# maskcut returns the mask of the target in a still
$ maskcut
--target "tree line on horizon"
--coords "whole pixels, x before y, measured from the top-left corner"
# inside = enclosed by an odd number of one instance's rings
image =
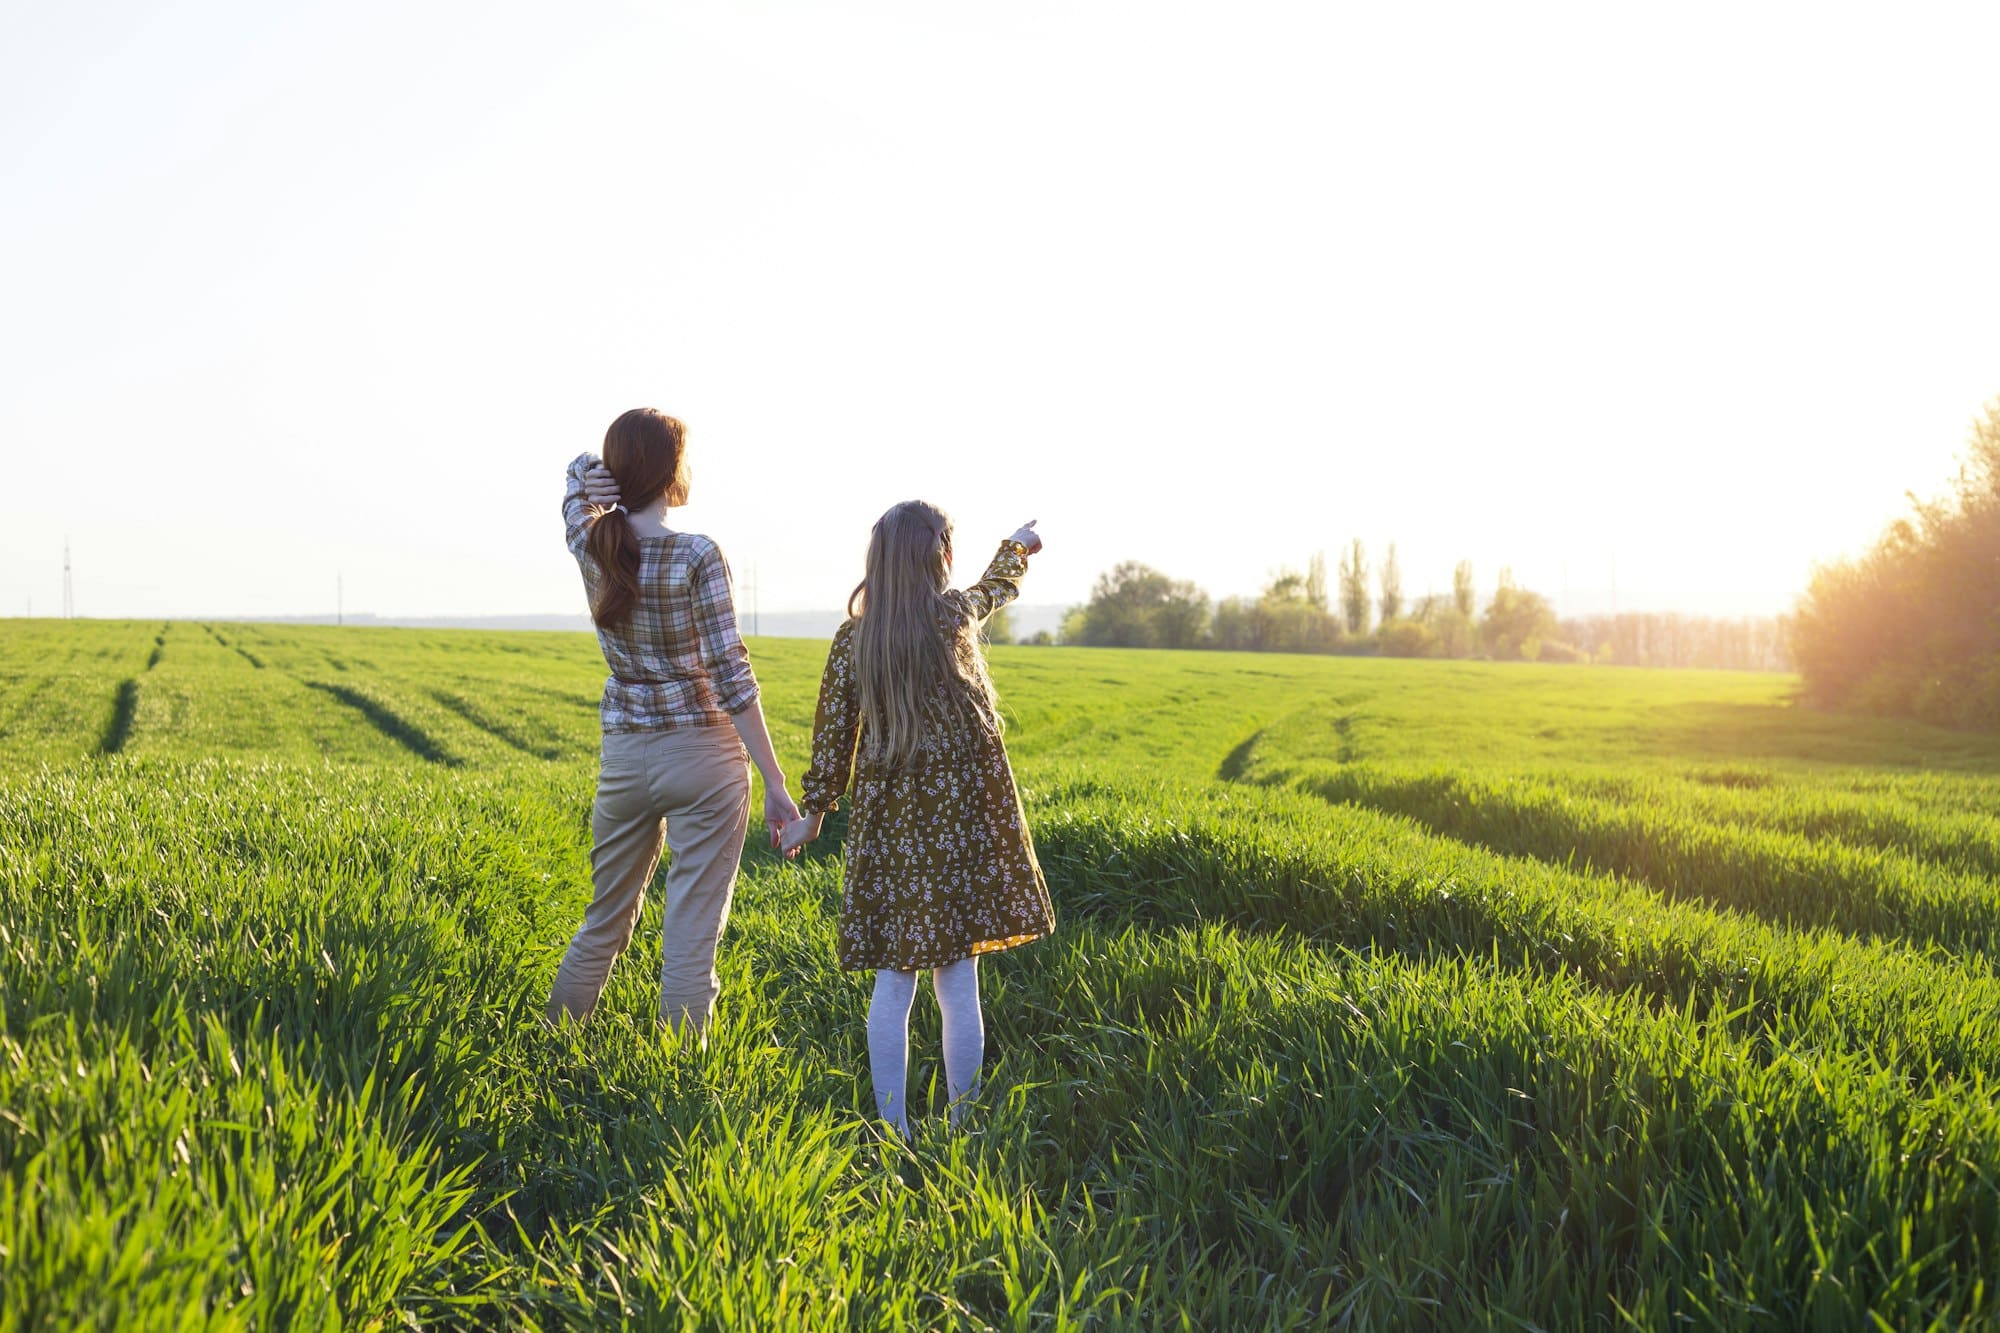
[[[1342,550],[1334,577],[1329,579],[1324,553],[1314,554],[1304,571],[1280,569],[1258,596],[1214,600],[1197,585],[1136,562],[1123,562],[1098,577],[1089,601],[1069,610],[1058,633],[1042,631],[1026,642],[1092,646],[1456,658],[1783,671],[1792,665],[1781,621],[1633,612],[1559,619],[1547,597],[1519,585],[1506,567],[1482,609],[1470,561],[1457,563],[1450,594],[1409,598],[1404,593],[1396,547],[1390,543],[1378,567],[1371,568],[1364,543],[1357,538]],[[991,641],[1011,642],[1010,624],[1003,619],[988,630]]]
[[[1912,513],[1893,522],[1867,553],[1819,565],[1788,617],[1736,619],[1666,613],[1625,613],[1558,620],[1547,598],[1517,585],[1506,569],[1483,610],[1478,608],[1470,562],[1458,563],[1450,596],[1405,599],[1394,545],[1390,544],[1371,589],[1365,548],[1358,538],[1342,552],[1336,581],[1329,583],[1323,554],[1314,556],[1304,573],[1281,569],[1257,597],[1213,601],[1203,589],[1134,561],[1100,575],[1088,603],[1069,609],[1059,633],[1040,632],[1028,642],[1107,646],[1339,653],[1799,671],[1809,703],[1960,727],[2000,729],[2000,400],[1973,424],[1969,448],[1948,491],[1931,501],[1911,497]],[[994,641],[1011,641],[1004,619],[993,626]]]
[[[1936,500],[1911,500],[1913,513],[1892,523],[1869,552],[1817,567],[1792,619],[1793,645],[1809,700],[1884,715],[1909,716],[1951,727],[2000,728],[2000,400],[1973,424],[1969,449],[1949,490]]]

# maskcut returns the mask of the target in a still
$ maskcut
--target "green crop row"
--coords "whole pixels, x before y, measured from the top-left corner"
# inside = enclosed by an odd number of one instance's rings
[[[1681,780],[1663,775],[1546,775],[1571,791],[1617,803],[1639,805],[1669,817],[1775,831],[1888,851],[1952,870],[1990,877],[2000,874],[2000,807],[1989,780],[1954,782],[1868,779],[1862,784],[1741,772],[1721,775],[1702,773]]]
[[[1701,901],[1789,926],[1833,928],[1866,938],[1905,939],[1965,954],[1993,954],[2000,941],[2000,883],[1985,874],[1928,863],[1902,852],[1758,826],[1705,821],[1668,800],[1607,798],[1586,794],[1587,788],[1536,777],[1487,777],[1446,772],[1404,772],[1357,764],[1260,767],[1258,781],[1297,787],[1330,802],[1355,804],[1410,817],[1433,831],[1507,854],[1532,857],[1554,864],[1598,868],[1631,877],[1670,897]]]

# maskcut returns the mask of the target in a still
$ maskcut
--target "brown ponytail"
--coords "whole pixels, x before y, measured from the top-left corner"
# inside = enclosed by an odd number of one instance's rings
[[[602,460],[618,485],[620,494],[629,511],[648,507],[665,495],[668,506],[686,502],[689,486],[685,462],[685,427],[679,420],[649,407],[627,411],[612,423],[605,436]],[[592,520],[586,546],[600,573],[592,608],[593,619],[600,627],[613,628],[628,619],[639,600],[639,542],[624,514],[612,509]]]

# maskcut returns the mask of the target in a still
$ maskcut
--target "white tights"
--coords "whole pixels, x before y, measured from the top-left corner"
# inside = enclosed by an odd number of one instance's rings
[[[977,1092],[983,1056],[983,1022],[979,1003],[977,957],[957,961],[932,970],[934,990],[940,1008],[950,1123],[957,1125]],[[910,1134],[906,1105],[908,1022],[917,983],[916,971],[878,970],[867,1022],[871,1074],[878,1113],[907,1138]]]

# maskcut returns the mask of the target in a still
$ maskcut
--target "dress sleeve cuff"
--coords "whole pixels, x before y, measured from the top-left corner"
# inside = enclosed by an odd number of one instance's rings
[[[984,577],[993,578],[1017,579],[1026,572],[1028,561],[1028,551],[1024,544],[1011,538],[1002,541]]]

